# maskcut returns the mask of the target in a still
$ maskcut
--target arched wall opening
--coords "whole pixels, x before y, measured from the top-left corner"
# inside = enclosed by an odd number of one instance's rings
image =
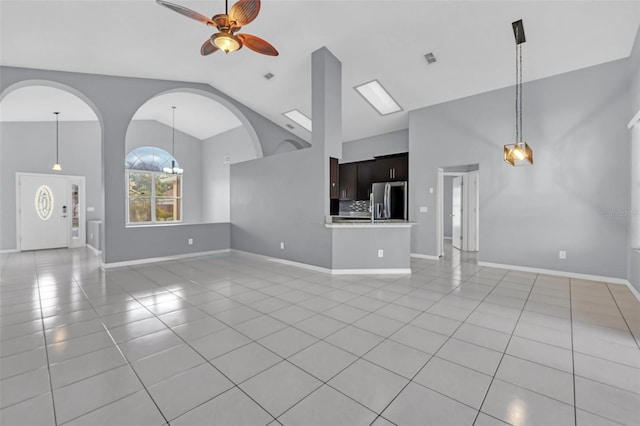
[[[227,101],[211,93],[192,89],[175,89],[158,94],[141,105],[133,116],[127,129],[125,141],[125,155],[140,147],[156,147],[167,151],[173,155],[183,170],[180,178],[182,187],[180,223],[217,223],[230,221],[230,164],[262,157],[262,148],[255,131],[244,115]],[[137,226],[131,222],[128,226]]]
[[[86,209],[82,216],[87,221],[104,220],[104,204],[102,155],[103,121],[98,109],[86,96],[74,88],[49,80],[24,80],[7,87],[0,95],[0,251],[12,251],[18,247],[16,239],[17,214],[16,207],[16,172],[72,176],[84,176],[86,185]],[[62,171],[52,171],[56,158],[56,132],[54,111],[59,112],[59,161],[62,166]],[[99,244],[100,238],[94,240]]]

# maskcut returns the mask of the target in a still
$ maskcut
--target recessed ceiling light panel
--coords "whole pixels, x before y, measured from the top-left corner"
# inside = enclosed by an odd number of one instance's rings
[[[310,132],[312,131],[312,123],[311,119],[296,109],[283,113],[283,115],[304,128]]]
[[[384,88],[377,79],[353,88],[370,104],[382,115],[386,115],[397,112],[402,111],[402,107],[398,104]]]

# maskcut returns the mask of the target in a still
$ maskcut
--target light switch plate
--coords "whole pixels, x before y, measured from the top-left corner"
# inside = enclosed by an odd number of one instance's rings
[[[427,213],[428,211],[428,207],[426,206],[420,206],[419,210],[421,214],[422,213]]]

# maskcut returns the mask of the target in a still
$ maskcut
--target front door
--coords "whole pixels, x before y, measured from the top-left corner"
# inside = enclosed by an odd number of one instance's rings
[[[463,223],[462,218],[463,196],[462,192],[463,178],[462,176],[458,176],[453,179],[452,202],[452,246],[458,249],[462,249],[462,236],[463,234],[462,229]]]
[[[69,229],[69,212],[67,186],[67,178],[49,175],[25,174],[17,174],[18,184],[18,206],[19,246],[20,250],[32,250],[68,247]]]

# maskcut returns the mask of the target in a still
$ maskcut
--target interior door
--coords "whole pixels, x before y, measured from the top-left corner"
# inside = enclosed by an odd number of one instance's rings
[[[462,216],[462,200],[463,176],[458,176],[453,179],[452,192],[452,246],[458,249],[462,249],[462,223],[463,225]]]
[[[32,250],[68,247],[69,224],[68,220],[69,214],[67,187],[67,178],[63,177],[47,175],[25,175],[18,175],[18,184],[19,246],[20,250]]]

